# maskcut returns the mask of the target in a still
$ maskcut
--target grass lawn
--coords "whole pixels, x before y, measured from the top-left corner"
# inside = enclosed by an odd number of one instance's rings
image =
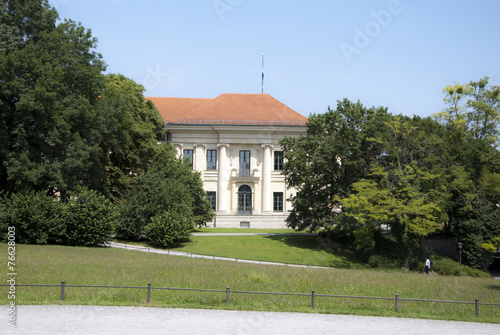
[[[311,289],[319,294],[385,297],[392,298],[397,294],[402,298],[427,299],[474,302],[475,297],[483,303],[500,303],[500,282],[494,279],[426,275],[408,272],[391,272],[349,269],[319,269],[256,265],[210,260],[195,259],[108,248],[85,248],[53,246],[16,245],[16,284],[60,284],[63,279],[67,285],[106,285],[146,287],[149,282],[155,287],[196,288],[223,290],[228,286],[233,290],[268,292],[311,293]],[[348,314],[408,317],[500,323],[500,306],[480,306],[480,316],[476,318],[474,305],[400,301],[400,312],[396,314],[394,300],[379,300],[316,297],[316,309],[311,309],[311,297],[291,296],[259,295],[231,293],[230,302],[226,304],[225,293],[188,291],[152,290],[150,307],[203,308]],[[64,304],[93,305],[146,306],[146,289],[120,289],[67,287],[65,291],[66,298]],[[16,287],[16,304],[60,304],[60,287]],[[0,304],[9,304],[8,287],[0,287]],[[0,244],[0,259],[7,260],[7,244]]]
[[[197,254],[243,259],[268,261],[291,264],[297,264],[341,268],[361,268],[366,266],[349,252],[340,248],[330,249],[320,246],[318,236],[307,236],[301,235],[293,236],[259,236],[191,236],[191,242],[187,243],[182,247],[173,249],[174,250]]]
[[[300,233],[304,233],[304,232],[291,229],[287,228],[279,229],[259,229],[247,228],[249,229],[243,228],[197,228],[192,232],[197,233],[285,233],[289,234]]]

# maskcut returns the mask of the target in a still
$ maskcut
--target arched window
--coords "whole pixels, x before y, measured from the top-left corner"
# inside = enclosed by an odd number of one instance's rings
[[[252,215],[252,192],[251,188],[247,185],[242,185],[238,190],[238,215]]]

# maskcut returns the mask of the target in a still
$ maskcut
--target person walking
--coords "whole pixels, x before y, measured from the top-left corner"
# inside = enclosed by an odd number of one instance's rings
[[[428,276],[430,269],[431,263],[429,259],[427,258],[426,257],[425,268],[425,272]]]

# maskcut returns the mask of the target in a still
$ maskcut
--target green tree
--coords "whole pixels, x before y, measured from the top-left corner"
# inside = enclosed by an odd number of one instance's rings
[[[449,170],[457,177],[449,183],[450,188],[448,205],[446,210],[448,219],[447,231],[463,243],[464,263],[483,270],[491,260],[491,255],[498,247],[500,240],[497,227],[500,223],[486,219],[496,213],[499,200],[500,178],[499,130],[500,124],[500,87],[489,85],[489,79],[487,77],[465,85],[457,84],[444,88],[445,100],[450,106],[434,117],[443,124],[447,131],[444,139],[448,148],[448,164],[453,167]]]
[[[372,160],[382,154],[379,144],[371,140],[390,116],[385,108],[366,108],[359,102],[353,103],[346,99],[338,102],[336,110],[329,109],[325,114],[311,115],[307,124],[307,135],[296,138],[285,138],[280,143],[283,148],[285,160],[283,171],[288,185],[297,189],[297,194],[290,199],[294,207],[287,220],[289,226],[296,229],[306,229],[331,228],[339,210],[339,202],[336,196],[345,197],[350,193],[352,184],[367,175]]]
[[[388,170],[381,167],[374,167],[369,179],[363,179],[353,184],[354,193],[348,197],[341,200],[343,210],[346,216],[354,218],[359,224],[355,231],[364,231],[361,241],[356,234],[357,249],[368,248],[368,250],[361,250],[367,255],[375,246],[375,240],[368,244],[366,232],[370,231],[381,230],[383,226],[387,226],[407,253],[407,258],[409,262],[410,250],[426,236],[440,228],[438,221],[440,210],[439,206],[432,201],[432,197],[426,192],[423,184],[439,177],[438,175],[433,175],[420,169],[415,164]],[[374,236],[373,232],[370,236]]]
[[[433,116],[446,124],[452,124],[456,127],[461,128],[474,139],[486,139],[493,142],[498,142],[500,129],[500,86],[490,85],[488,77],[485,77],[476,82],[472,81],[466,85],[461,84],[449,85],[442,90],[445,95],[444,100],[448,107]]]
[[[0,62],[0,155],[2,163],[0,169],[3,190],[10,192],[26,189],[45,190],[52,194],[59,192],[65,198],[68,191],[74,190],[79,186],[85,185],[96,188],[104,184],[105,176],[96,127],[98,121],[94,106],[103,87],[102,72],[105,68],[101,55],[95,52],[96,39],[92,37],[90,31],[70,20],[57,24],[58,13],[49,6],[47,0],[3,0],[0,6],[1,31],[6,33],[2,38]]]
[[[100,124],[100,129],[99,133],[101,137],[100,144],[102,152],[106,155],[105,163],[106,175],[106,187],[113,199],[119,199],[128,188],[132,187],[135,177],[151,168],[156,150],[155,146],[164,133],[164,122],[152,101],[146,101],[143,95],[144,88],[122,75],[109,74],[105,78],[106,85],[97,102],[96,108],[99,114]]]
[[[157,147],[158,151],[155,157],[155,166],[143,174],[137,177],[137,184],[129,192],[125,198],[120,204],[121,212],[121,221],[117,229],[117,234],[120,238],[129,239],[154,238],[148,233],[162,231],[157,227],[161,222],[165,222],[163,217],[157,219],[154,224],[155,229],[146,229],[153,217],[167,213],[174,216],[179,215],[187,219],[190,223],[192,229],[196,223],[209,221],[213,219],[213,213],[201,180],[200,174],[192,171],[190,164],[176,157],[176,151],[170,143],[165,143]]]

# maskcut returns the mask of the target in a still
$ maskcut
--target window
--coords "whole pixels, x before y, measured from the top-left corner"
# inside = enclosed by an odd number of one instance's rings
[[[209,170],[216,170],[217,168],[217,150],[207,150],[207,165],[206,169]]]
[[[240,168],[239,175],[243,177],[247,177],[250,176],[250,151],[248,150],[243,150],[239,152],[239,160]]]
[[[216,192],[212,191],[208,191],[207,193],[208,199],[212,207],[212,210],[215,211],[216,211]]]
[[[282,171],[283,169],[283,151],[275,151],[274,154],[274,170],[277,171]]]
[[[192,169],[193,167],[193,150],[191,149],[184,149],[183,151],[183,155],[184,161],[189,161]]]
[[[273,195],[273,211],[279,212],[283,212],[283,193],[281,192],[274,192]]]

